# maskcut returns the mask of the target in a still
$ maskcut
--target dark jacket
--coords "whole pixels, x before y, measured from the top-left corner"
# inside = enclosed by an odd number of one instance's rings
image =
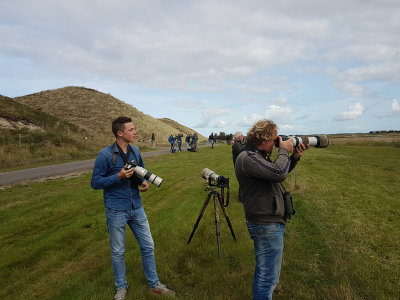
[[[251,146],[247,146],[238,156],[235,165],[235,171],[237,179],[239,183],[241,198],[243,202],[246,220],[251,223],[256,224],[279,223],[285,223],[284,216],[283,186],[281,184],[286,178],[288,174],[295,166],[297,162],[293,158],[289,157],[289,152],[285,149],[281,147],[278,151],[277,159],[273,162],[267,157],[265,152],[257,149]]]
[[[235,165],[236,160],[240,152],[244,149],[245,145],[239,140],[235,140],[232,146],[232,150],[233,164]]]

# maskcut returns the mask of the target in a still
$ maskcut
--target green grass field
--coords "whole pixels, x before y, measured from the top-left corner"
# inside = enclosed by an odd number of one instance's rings
[[[400,257],[400,147],[348,145],[308,150],[286,182],[286,186],[294,196],[296,214],[286,226],[284,255],[280,282],[275,290],[274,299],[399,299]],[[153,187],[142,195],[155,243],[157,267],[161,281],[177,292],[177,299],[250,299],[254,262],[253,246],[246,229],[242,206],[237,200],[238,185],[235,178],[229,145],[220,145],[214,149],[203,148],[197,153],[179,153],[145,159],[146,168],[165,180],[160,188]],[[0,299],[114,299],[114,282],[102,196],[102,192],[90,189],[90,173],[77,177],[14,186],[0,191]],[[237,238],[234,242],[224,217],[220,213],[222,259],[218,259],[212,204],[209,205],[190,244],[186,244],[207,194],[200,172],[205,167],[230,178],[231,202],[227,210]],[[127,299],[158,299],[148,292],[142,268],[139,248],[132,234],[128,231],[126,256],[127,276],[129,287]]]

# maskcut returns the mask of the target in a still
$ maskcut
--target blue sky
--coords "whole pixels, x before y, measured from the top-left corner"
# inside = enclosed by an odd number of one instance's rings
[[[291,134],[362,132],[381,130],[400,129],[400,4],[399,0],[277,1],[252,0],[244,1],[194,1],[172,0],[145,1],[127,0],[105,1],[96,0],[42,1],[15,0],[0,2],[0,94],[13,97],[69,86],[82,86],[108,93],[156,118],[171,118],[206,135],[212,132],[234,133],[239,130],[245,133],[258,119],[272,119],[278,124],[280,133]]]

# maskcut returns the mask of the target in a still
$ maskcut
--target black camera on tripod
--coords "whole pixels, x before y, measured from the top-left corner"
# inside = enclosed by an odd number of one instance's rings
[[[229,178],[217,174],[211,170],[207,168],[204,168],[202,171],[201,175],[204,179],[208,180],[210,186],[214,186],[222,188],[222,187],[226,187],[229,188]],[[212,183],[215,182],[214,184]]]
[[[187,243],[188,244],[190,243],[201,219],[207,206],[210,201],[211,197],[213,198],[214,208],[214,214],[215,220],[217,241],[218,247],[218,255],[220,259],[221,257],[220,232],[219,227],[219,223],[218,202],[225,217],[233,238],[236,242],[236,237],[233,230],[232,226],[225,208],[229,203],[229,178],[217,174],[208,168],[204,168],[201,173],[202,178],[206,179],[206,192],[208,189],[209,192],[201,210],[197,220],[191,233]],[[224,189],[227,188],[227,193],[226,204],[224,204]],[[220,188],[220,192],[219,192],[217,188]]]

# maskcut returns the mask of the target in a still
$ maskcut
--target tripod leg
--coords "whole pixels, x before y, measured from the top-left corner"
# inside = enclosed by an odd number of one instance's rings
[[[219,221],[219,217],[217,203],[217,196],[218,198],[220,197],[214,194],[214,212],[215,216],[216,232],[218,248],[218,255],[220,259],[221,257],[221,253],[220,238]]]
[[[225,217],[229,227],[234,240],[235,242],[236,240],[235,233],[234,233],[231,222],[230,221],[228,215],[224,206],[223,199],[222,201],[221,197],[218,197],[221,208],[223,213]]]
[[[203,215],[206,208],[208,204],[211,197],[211,193],[209,193],[204,203],[197,220],[195,224],[192,232],[188,240],[187,244],[189,244],[190,243],[193,236]]]

